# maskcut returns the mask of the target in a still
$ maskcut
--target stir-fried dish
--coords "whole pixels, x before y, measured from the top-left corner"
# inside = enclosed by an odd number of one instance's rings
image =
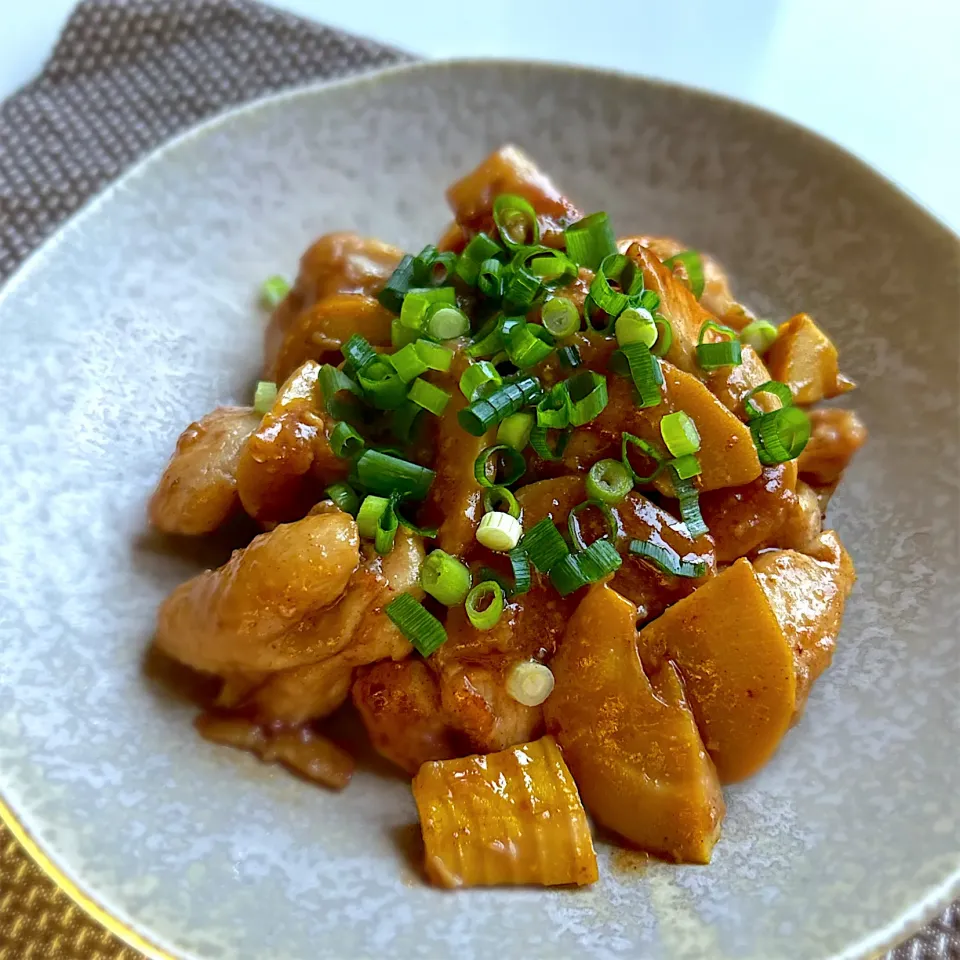
[[[324,734],[323,720],[351,698],[376,750],[410,775],[421,822],[429,879],[439,884],[586,884],[598,878],[587,814],[631,846],[674,861],[708,863],[725,813],[722,785],[748,777],[767,761],[803,710],[811,685],[830,662],[855,570],[836,532],[823,528],[827,502],[866,432],[853,412],[817,404],[854,388],[839,371],[837,350],[812,317],[801,312],[777,326],[736,302],[716,261],[669,238],[616,235],[607,213],[583,214],[516,148],[504,147],[447,191],[455,219],[438,241],[413,254],[347,232],[325,235],[306,251],[294,285],[272,277],[263,290],[273,309],[266,336],[265,372],[251,406],[220,407],[186,429],[150,503],[151,522],[162,532],[197,536],[245,513],[261,530],[224,564],[179,586],[161,606],[155,643],[170,657],[222,681],[218,698],[197,723],[206,738],[245,749],[330,787],[345,787],[353,769],[351,754]]]

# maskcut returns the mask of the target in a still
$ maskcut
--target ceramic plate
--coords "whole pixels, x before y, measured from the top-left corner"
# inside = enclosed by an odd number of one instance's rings
[[[0,791],[6,806],[59,872],[160,952],[191,958],[497,957],[802,958],[865,956],[907,932],[958,890],[960,859],[958,732],[958,250],[956,238],[890,184],[837,148],[781,120],[726,100],[645,80],[568,68],[487,62],[422,65],[267,99],[210,122],[156,153],[71,221],[9,282],[0,301],[5,361],[0,465]],[[814,687],[806,715],[762,774],[728,791],[728,817],[710,867],[636,866],[600,843],[601,882],[586,890],[507,889],[449,894],[424,887],[407,860],[415,809],[406,783],[376,767],[360,772],[346,794],[331,794],[196,737],[191,706],[143,673],[157,603],[197,565],[157,548],[144,526],[145,501],[182,427],[217,404],[246,398],[259,364],[263,319],[252,299],[261,277],[293,271],[300,251],[321,232],[348,227],[416,249],[447,221],[442,188],[505,140],[525,147],[584,209],[609,209],[620,231],[670,234],[721,257],[742,300],[776,320],[807,309],[836,340],[871,436],[830,511],[860,570],[832,670]]]

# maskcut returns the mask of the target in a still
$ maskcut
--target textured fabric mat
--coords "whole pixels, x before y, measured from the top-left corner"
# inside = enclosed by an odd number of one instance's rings
[[[146,152],[183,129],[234,104],[315,79],[333,78],[409,59],[401,52],[243,0],[84,0],[71,16],[48,64],[37,79],[0,106],[0,281],[4,280],[28,254],[70,214]],[[135,960],[139,955],[91,920],[32,863],[10,833],[0,824],[0,960]],[[890,955],[897,960],[960,960],[960,902]]]

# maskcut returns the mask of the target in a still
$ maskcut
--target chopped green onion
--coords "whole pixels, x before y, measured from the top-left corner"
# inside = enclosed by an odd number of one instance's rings
[[[673,329],[670,321],[660,314],[655,314],[654,319],[658,332],[658,337],[654,347],[650,350],[656,357],[664,357],[669,351],[673,342]]]
[[[522,451],[528,446],[532,429],[536,421],[535,415],[527,412],[520,412],[507,417],[499,424],[497,432],[497,443],[505,444],[517,451]]]
[[[627,361],[631,378],[638,396],[640,409],[659,405],[662,400],[661,386],[664,381],[659,361],[643,342],[632,342],[622,347],[622,352]]]
[[[522,525],[518,519],[505,512],[492,511],[484,514],[480,521],[476,533],[476,539],[481,545],[498,552],[507,552],[512,550],[516,547],[522,536]]]
[[[567,388],[566,382],[559,382],[538,403],[536,411],[536,422],[539,427],[551,429],[561,429],[570,425],[570,400]]]
[[[368,364],[366,368],[358,373],[357,379],[366,400],[380,410],[393,410],[399,408],[406,400],[407,386],[387,360],[378,358],[376,362]]]
[[[510,560],[514,579],[512,595],[520,595],[528,592],[532,583],[532,578],[529,559],[521,547],[517,547],[508,554]]]
[[[353,334],[341,347],[341,352],[345,360],[359,373],[363,372],[366,368],[377,361],[380,357],[367,340],[359,334]]]
[[[486,580],[476,585],[468,594],[465,603],[465,610],[472,625],[479,630],[489,630],[499,621],[504,609],[504,593],[501,585],[494,580]]]
[[[393,366],[402,381],[408,383],[425,372],[428,368],[417,349],[416,344],[412,342],[387,358],[389,363]]]
[[[633,477],[635,483],[647,484],[653,481],[665,466],[663,457],[658,450],[646,441],[630,433],[626,432],[622,434],[621,447],[623,464]],[[629,459],[629,445],[636,446],[649,458],[655,462],[656,466],[652,473],[645,475],[638,474],[633,467]]]
[[[778,337],[777,327],[772,323],[766,320],[754,320],[740,331],[739,338],[741,342],[750,346],[761,356],[771,347]]]
[[[455,307],[449,306],[443,306],[431,313],[427,322],[426,328],[428,335],[437,340],[450,340],[462,336],[470,330],[470,321],[464,313]]]
[[[580,351],[577,345],[564,346],[558,350],[558,355],[561,365],[568,368],[575,369],[582,365],[582,359]]]
[[[412,290],[404,297],[399,316],[399,321],[404,327],[419,332],[423,329],[430,306],[430,301],[424,292]],[[453,292],[453,288],[442,288],[449,289]]]
[[[774,380],[770,380],[750,390],[743,399],[744,408],[749,420],[753,420],[766,414],[751,401],[756,394],[767,393],[777,397],[780,401],[783,409],[793,404],[793,397],[790,387],[784,383]]]
[[[538,380],[532,377],[522,377],[510,382],[505,382],[487,397],[475,399],[469,405],[458,413],[458,421],[467,432],[474,436],[482,436],[486,431],[526,405],[537,402],[542,394],[542,388]]]
[[[699,365],[705,370],[714,370],[725,366],[738,365],[742,362],[741,345],[735,330],[712,320],[707,320],[701,327],[696,351]],[[715,342],[705,342],[704,338],[710,330],[727,337],[727,341]]]
[[[587,475],[585,486],[588,497],[594,500],[599,500],[609,504],[615,504],[623,501],[633,488],[634,482],[632,472],[619,461],[612,459],[604,459],[593,464]]]
[[[324,402],[326,412],[337,419],[341,419],[354,411],[354,407],[349,400],[338,397],[340,393],[346,392],[355,396],[359,396],[361,392],[357,384],[342,371],[329,364],[324,364],[320,369],[318,376],[318,383]]]
[[[603,311],[598,308],[592,296],[588,295],[585,299],[583,309],[583,314],[586,321],[588,330],[606,336],[615,330],[615,315]],[[599,314],[603,321],[603,325],[598,325],[596,314]]]
[[[498,260],[490,258],[481,263],[478,272],[477,287],[484,296],[497,299],[503,297],[503,292],[505,275],[503,265]]]
[[[691,537],[696,538],[709,532],[700,512],[698,491],[691,479],[683,479],[671,466],[671,471],[675,493],[678,499],[681,516]]]
[[[438,416],[443,413],[451,397],[450,393],[419,377],[412,384],[407,395],[410,401]]]
[[[360,536],[370,539],[375,537],[383,515],[391,506],[389,498],[372,495],[368,495],[363,500],[356,517],[356,522]]]
[[[413,273],[416,282],[424,286],[439,287],[443,285],[455,268],[457,259],[456,254],[450,251],[438,252],[436,247],[430,243],[414,258]]]
[[[434,550],[426,558],[420,570],[420,584],[425,591],[446,606],[453,606],[463,602],[471,587],[471,575],[466,565],[456,558],[441,550]]]
[[[469,402],[475,398],[480,387],[486,383],[491,383],[498,387],[502,382],[502,378],[494,365],[488,361],[483,360],[470,364],[461,376],[459,383],[460,390]]]
[[[392,313],[399,314],[402,307],[403,300],[413,283],[413,270],[414,258],[410,255],[405,255],[394,270],[384,287],[377,296],[378,302]]]
[[[467,244],[457,261],[456,270],[457,275],[470,286],[475,286],[478,280],[481,264],[488,259],[494,258],[502,252],[501,247],[485,233],[480,233],[475,235]]]
[[[567,337],[579,330],[581,325],[581,319],[576,305],[570,298],[562,296],[554,296],[544,302],[541,312],[541,319],[543,325],[552,336],[559,338]]]
[[[361,454],[365,448],[365,442],[362,436],[349,424],[341,421],[334,426],[330,436],[330,446],[335,456],[345,459],[353,459]]]
[[[566,250],[568,255],[579,265],[595,271],[605,258],[617,252],[616,238],[606,212],[597,212],[575,222],[565,229]]]
[[[493,202],[493,219],[499,231],[500,239],[509,249],[514,250],[527,245],[538,244],[540,240],[540,228],[534,208],[525,198],[511,194],[500,194]]]
[[[604,258],[590,286],[590,296],[598,308],[611,315],[616,316],[629,306],[629,297],[643,290],[643,277],[634,260],[622,254],[616,253]]]
[[[448,639],[443,625],[416,600],[409,594],[402,594],[390,602],[385,609],[386,614],[422,657],[429,657]]]
[[[485,513],[497,511],[504,512],[515,518],[519,518],[521,512],[518,501],[512,492],[506,486],[498,485],[484,488],[483,501]],[[506,510],[502,509],[506,505]]]
[[[506,319],[501,315],[497,315],[484,325],[471,342],[466,351],[467,355],[472,358],[493,356],[503,349],[503,327]]]
[[[271,381],[258,381],[255,391],[254,398],[254,412],[264,415],[270,411],[276,399],[278,391],[277,384]]]
[[[374,537],[374,549],[381,556],[388,554],[393,549],[399,521],[394,506],[394,501],[390,500],[387,507],[379,516]]]
[[[416,348],[421,360],[428,369],[444,372],[449,371],[455,353],[450,349],[426,340],[416,340]]]
[[[530,273],[544,284],[558,285],[568,282],[578,274],[577,265],[557,250],[551,250],[545,255],[539,255],[530,260],[526,268]]]
[[[693,453],[672,459],[668,464],[680,479],[689,479],[702,473],[702,467],[698,458]]]
[[[530,529],[524,536],[520,544],[520,548],[534,566],[542,573],[548,573],[555,563],[569,553],[567,545],[551,517],[545,517]]]
[[[358,495],[349,484],[342,482],[337,482],[328,487],[325,492],[328,497],[336,504],[339,509],[356,517],[360,506],[360,501]]]
[[[700,436],[695,423],[689,415],[683,411],[676,411],[663,417],[660,422],[660,432],[665,444],[672,455],[677,458],[696,453],[700,448]]]
[[[278,275],[274,275],[266,279],[261,286],[261,298],[264,305],[273,311],[288,294],[291,288],[289,281],[283,277]]]
[[[395,349],[399,349],[415,341],[418,335],[418,331],[404,325],[398,316],[391,319],[391,344]]]
[[[586,509],[593,508],[598,509],[603,515],[607,525],[610,542],[615,543],[620,533],[618,522],[609,505],[600,499],[589,499],[573,507],[569,512],[567,521],[570,538],[578,552],[587,549],[587,544],[584,540],[580,526],[579,513]]]
[[[658,328],[651,313],[647,310],[642,308],[626,308],[617,318],[615,324],[616,339],[621,347],[631,343],[639,342],[651,349],[658,338]]]
[[[645,289],[639,296],[638,307],[643,309],[651,313],[659,307],[661,302],[661,297],[655,290]]]
[[[608,401],[607,383],[603,375],[590,371],[585,371],[575,375],[564,383],[568,399],[569,415],[569,422],[573,427],[583,425],[593,420],[606,408]]]
[[[630,553],[651,562],[663,572],[673,576],[688,578],[698,578],[705,575],[708,568],[706,563],[701,561],[693,562],[682,560],[677,552],[665,544],[656,544],[650,541],[642,540],[631,540],[628,548]]]
[[[531,430],[530,444],[541,459],[553,462],[561,460],[572,432],[570,428],[560,430],[554,445],[551,446],[548,433],[548,427],[536,426]]]
[[[478,483],[484,487],[490,487],[495,485],[510,486],[520,479],[526,470],[526,463],[522,455],[512,447],[506,444],[498,444],[484,449],[475,460],[474,469],[474,475]],[[506,475],[496,484],[497,464],[497,458],[502,455],[509,463],[509,469]]]
[[[423,408],[414,403],[407,401],[393,411],[391,423],[391,431],[394,437],[403,445],[411,443],[415,437],[420,418],[426,413]]]
[[[696,299],[699,300],[704,290],[705,282],[703,263],[700,253],[695,250],[691,249],[678,253],[662,262],[673,271],[676,264],[683,265],[687,284]]]
[[[439,532],[439,527],[433,527],[419,526],[404,516],[399,509],[396,503],[394,503],[394,510],[400,525],[417,535],[424,538],[436,538]]]
[[[751,421],[750,427],[761,463],[771,465],[786,462],[800,455],[805,447],[811,435],[811,426],[809,418],[803,410],[794,406],[788,406],[765,414]]]
[[[561,596],[566,596],[583,586],[600,580],[617,570],[622,564],[622,559],[613,544],[604,538],[592,543],[584,550],[576,554],[570,554],[564,557],[551,568],[550,573],[551,580]]]
[[[541,286],[540,280],[529,271],[520,267],[512,267],[505,273],[505,279],[503,295],[505,309],[516,312],[525,313],[529,310],[540,292]]]
[[[355,462],[354,469],[359,484],[374,494],[421,500],[426,496],[435,477],[434,471],[383,452],[367,449]]]
[[[506,678],[505,688],[509,696],[517,702],[525,706],[534,707],[541,705],[551,694],[555,685],[555,678],[549,667],[535,660],[517,662],[511,669]]]

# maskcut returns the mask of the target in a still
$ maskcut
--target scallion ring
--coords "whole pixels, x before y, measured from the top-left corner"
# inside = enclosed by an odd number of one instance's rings
[[[660,432],[664,442],[671,454],[675,457],[682,457],[689,454],[694,454],[700,449],[701,439],[695,423],[685,411],[676,411],[663,417],[660,422]]]
[[[766,465],[774,465],[794,459],[802,453],[811,435],[811,423],[806,413],[798,407],[789,406],[765,414],[751,421],[750,427],[757,449],[759,460]]]
[[[581,319],[576,305],[569,297],[561,296],[554,296],[545,301],[541,310],[541,322],[548,332],[557,338],[563,338],[571,335],[579,330],[581,325]]]
[[[515,495],[505,486],[497,485],[483,489],[483,503],[485,512],[504,512],[515,518],[519,518],[521,510]]]
[[[631,308],[627,307],[616,319],[615,324],[616,339],[621,347],[630,343],[640,342],[649,348],[653,348],[658,336],[658,328],[651,313],[643,308]]]
[[[486,580],[473,587],[467,595],[465,603],[465,610],[472,625],[479,630],[489,630],[499,621],[504,609],[504,593],[500,584],[493,580]]]
[[[509,486],[517,482],[526,471],[526,462],[522,454],[509,445],[503,443],[485,448],[475,460],[474,469],[474,477],[482,487],[503,486]],[[497,480],[497,462],[501,457],[504,462],[504,476]]]
[[[554,564],[569,553],[569,549],[551,517],[547,516],[525,533],[519,547],[540,573],[548,573]]]
[[[606,379],[603,375],[592,371],[585,371],[575,375],[563,383],[568,397],[569,423],[574,427],[583,425],[595,419],[607,407],[608,395]]]
[[[271,381],[258,381],[255,391],[254,398],[254,412],[264,415],[270,411],[273,406],[277,396],[278,391],[277,384]]]
[[[741,330],[739,336],[741,343],[749,345],[761,356],[771,347],[778,337],[778,328],[772,323],[763,319],[753,321]]]
[[[493,218],[499,232],[500,239],[509,249],[514,250],[524,246],[538,244],[540,240],[540,228],[536,213],[532,205],[525,198],[512,194],[501,194],[493,201]]]
[[[505,444],[517,451],[523,451],[529,444],[531,431],[536,422],[535,414],[524,412],[520,412],[507,417],[498,426],[496,439],[499,444]]]
[[[329,440],[330,446],[335,456],[344,459],[353,459],[361,455],[365,448],[365,442],[362,436],[348,423],[341,421],[336,424],[331,432]]]
[[[699,578],[706,574],[708,567],[706,563],[701,561],[694,562],[682,560],[677,552],[665,544],[656,544],[650,541],[642,540],[631,540],[628,549],[631,554],[653,563],[663,572],[673,576],[687,578]]]
[[[325,492],[328,498],[333,501],[340,510],[351,515],[356,516],[360,506],[360,500],[358,495],[349,484],[342,482],[337,482],[326,488]]]
[[[622,465],[631,473],[635,483],[646,484],[651,483],[660,473],[665,466],[664,458],[658,450],[646,441],[628,432],[623,432],[621,440]],[[655,468],[650,474],[644,475],[639,474],[632,465],[629,458],[629,446],[636,447],[656,464]]]
[[[634,485],[633,474],[619,461],[612,459],[604,459],[593,464],[588,472],[585,485],[587,494],[589,498],[602,501],[609,504],[616,504],[624,500],[632,490]]]
[[[541,459],[548,461],[561,461],[572,431],[570,428],[560,430],[552,446],[547,428],[539,425],[532,428],[530,440],[531,445]]]
[[[619,523],[609,504],[599,499],[588,499],[573,507],[569,512],[567,520],[568,532],[572,542],[577,551],[585,550],[588,546],[582,534],[579,515],[582,511],[592,508],[599,510],[603,516],[607,526],[607,537],[614,545],[620,535],[620,528]]]
[[[471,577],[468,568],[460,560],[441,550],[434,550],[426,558],[420,570],[420,583],[425,591],[446,606],[453,606],[463,602],[471,587]]]
[[[765,411],[756,406],[752,401],[753,397],[759,394],[767,393],[779,398],[783,409],[793,404],[793,397],[790,387],[786,384],[779,381],[770,380],[750,390],[743,398],[744,409],[750,421],[765,415]]]
[[[682,266],[684,271],[686,283],[697,300],[701,298],[705,285],[704,267],[702,257],[698,251],[690,249],[678,253],[662,262],[672,271],[678,265]]]
[[[606,212],[596,212],[566,227],[565,236],[567,254],[579,265],[595,271],[605,258],[617,252],[616,237]]]
[[[276,275],[268,278],[261,284],[261,299],[263,303],[268,309],[273,310],[285,299],[291,288],[290,282],[281,276]]]
[[[428,657],[438,649],[448,638],[442,623],[409,594],[402,594],[390,602],[385,609],[386,614],[422,657]]]
[[[629,306],[629,298],[643,290],[643,276],[633,259],[623,254],[615,253],[604,258],[590,286],[590,295],[597,307],[612,316],[616,316]]]

